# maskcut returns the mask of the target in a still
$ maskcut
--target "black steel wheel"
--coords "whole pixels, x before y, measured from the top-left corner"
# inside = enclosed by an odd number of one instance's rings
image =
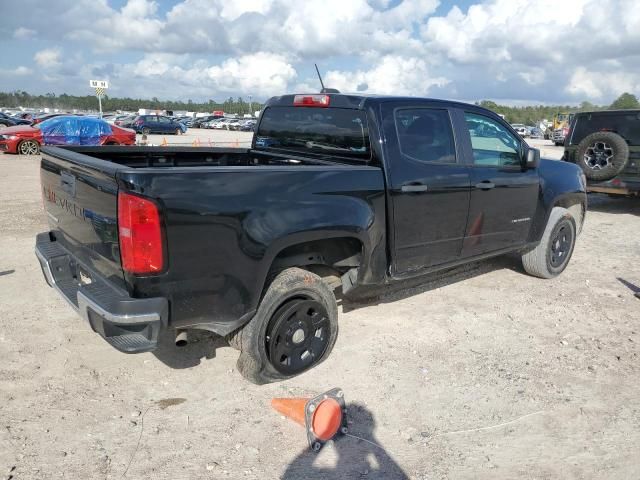
[[[258,384],[269,383],[293,377],[317,366],[329,356],[337,339],[338,329],[338,312],[336,300],[332,288],[314,273],[298,268],[290,268],[281,272],[274,278],[264,295],[253,318],[243,327],[235,332],[228,338],[230,345],[240,350],[237,366],[240,373],[251,382]]]
[[[567,222],[561,222],[554,230],[550,239],[548,257],[552,268],[557,269],[562,267],[566,263],[573,248],[574,238],[574,232],[571,225]]]
[[[567,209],[559,207],[554,207],[551,213],[546,227],[539,244],[522,255],[523,268],[530,274],[542,278],[552,278],[560,274],[567,266],[574,250],[578,228],[575,220]]]
[[[268,357],[275,369],[281,373],[288,375],[301,373],[311,366],[316,358],[321,358],[327,348],[329,339],[329,321],[327,312],[322,304],[314,300],[294,299],[285,303],[276,311],[268,325],[265,345]]]

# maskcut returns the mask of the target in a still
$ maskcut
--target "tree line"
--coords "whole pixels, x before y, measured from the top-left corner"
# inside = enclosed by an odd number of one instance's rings
[[[212,99],[204,102],[165,100],[160,100],[156,97],[149,99],[117,98],[118,97],[103,96],[102,101],[103,111],[125,111],[136,112],[141,108],[162,110],[183,111],[210,112],[217,110],[222,110],[226,113],[239,114],[252,113],[262,108],[262,104],[258,102],[249,102],[240,97],[235,98],[230,97],[223,102],[217,102]],[[0,92],[0,107],[9,108],[51,108],[64,110],[98,111],[98,101],[94,95],[79,96],[66,94],[57,95],[53,93],[49,93],[42,95],[34,95],[24,91],[15,91],[11,92]]]
[[[234,98],[230,97],[221,103],[211,99],[206,102],[160,100],[156,97],[149,99],[120,98],[106,96],[102,98],[103,111],[137,111],[142,108],[163,110],[209,112],[216,110],[222,110],[227,113],[237,114],[252,113],[262,108],[262,104],[258,102],[247,102],[241,97]],[[584,101],[577,106],[565,105],[540,105],[516,107],[496,104],[496,102],[485,100],[475,103],[503,115],[511,123],[521,123],[529,125],[533,125],[544,119],[550,120],[556,113],[567,113],[608,109],[640,109],[640,103],[635,95],[628,93],[623,93],[610,106],[600,106]],[[63,110],[97,110],[97,99],[94,95],[78,96],[65,94],[57,95],[50,93],[43,95],[32,95],[22,90],[12,92],[0,92],[0,107],[11,108],[23,107],[28,108],[55,108]]]
[[[635,95],[625,92],[618,97],[610,106],[599,106],[587,101],[581,102],[578,106],[564,105],[539,105],[515,107],[500,105],[492,101],[485,100],[475,103],[478,105],[503,115],[508,122],[530,125],[534,125],[544,119],[551,120],[556,113],[574,113],[582,111],[592,111],[614,109],[640,109],[640,103],[638,99]]]

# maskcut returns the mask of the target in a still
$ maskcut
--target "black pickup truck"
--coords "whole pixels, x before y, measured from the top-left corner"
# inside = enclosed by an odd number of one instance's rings
[[[41,169],[42,192],[51,230],[37,236],[36,253],[47,281],[84,317],[92,329],[118,350],[131,353],[154,350],[160,335],[175,335],[176,343],[184,343],[189,329],[204,329],[226,337],[240,352],[238,371],[257,384],[292,377],[325,360],[336,341],[338,309],[334,292],[341,288],[343,294],[510,252],[520,252],[526,272],[547,279],[562,273],[569,261],[586,211],[585,179],[579,167],[566,162],[540,160],[539,151],[528,146],[498,115],[473,105],[428,99],[327,94],[308,94],[274,97],[265,105],[250,149],[146,147],[43,147]]]

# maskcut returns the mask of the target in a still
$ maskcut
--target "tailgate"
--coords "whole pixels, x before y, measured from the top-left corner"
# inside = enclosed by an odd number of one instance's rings
[[[41,181],[43,200],[52,236],[84,267],[97,272],[122,287],[124,283],[119,250],[117,220],[117,191],[116,172],[121,166],[61,148],[44,148],[42,152],[41,169]]]

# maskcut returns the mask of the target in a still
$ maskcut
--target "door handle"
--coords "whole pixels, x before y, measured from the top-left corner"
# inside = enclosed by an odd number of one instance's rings
[[[405,193],[409,193],[424,192],[428,190],[428,186],[423,184],[407,184],[401,186],[401,191]]]
[[[489,190],[494,188],[495,186],[495,184],[489,181],[484,181],[476,184],[475,187],[482,190]]]

